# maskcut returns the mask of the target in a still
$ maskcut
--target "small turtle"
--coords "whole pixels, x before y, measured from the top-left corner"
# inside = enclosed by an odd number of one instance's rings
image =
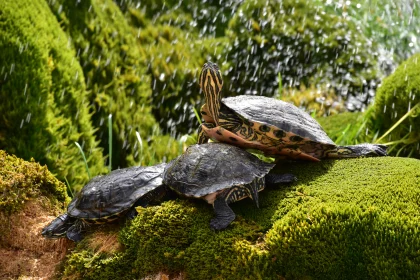
[[[348,146],[337,146],[327,135],[319,124],[310,115],[291,104],[276,99],[260,96],[249,96],[245,95],[223,99],[221,94],[223,83],[221,73],[218,66],[211,62],[206,62],[203,67],[199,80],[200,86],[204,93],[206,102],[201,109],[201,114],[205,122],[200,126],[198,144],[206,143],[210,138],[216,141],[223,142],[246,148],[261,150],[267,155],[279,158],[300,159],[318,161],[323,158],[343,158],[365,156],[386,156],[386,145],[363,144]]]
[[[193,145],[188,148],[184,154],[167,164],[164,171],[163,178],[163,182],[178,193],[187,197],[202,198],[214,206],[215,217],[211,220],[210,225],[212,228],[218,230],[226,228],[235,218],[235,213],[227,204],[249,197],[259,206],[258,197],[258,192],[264,189],[266,184],[290,183],[297,179],[291,174],[267,174],[276,165],[264,162],[248,152],[238,147],[222,143],[208,143],[200,145]]]
[[[104,176],[99,176],[95,177],[87,184],[83,188],[71,202],[67,209],[67,213],[60,215],[42,230],[42,235],[47,238],[57,238],[66,237],[71,240],[75,241],[79,241],[83,238],[82,233],[89,224],[99,224],[113,221],[125,215],[132,219],[137,213],[135,209],[136,206],[146,206],[151,203],[158,202],[171,191],[162,182],[162,173],[166,164],[163,163],[158,165],[146,167],[132,167],[123,169],[115,170]]]

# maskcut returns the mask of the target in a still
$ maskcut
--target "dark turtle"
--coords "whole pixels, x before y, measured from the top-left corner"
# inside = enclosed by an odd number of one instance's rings
[[[164,196],[168,194],[169,189],[162,184],[162,173],[166,164],[160,164],[155,166],[143,167],[132,167],[123,169],[115,170],[104,176],[98,176],[94,178],[87,184],[83,188],[71,202],[68,207],[66,213],[59,216],[43,229],[42,235],[47,238],[57,238],[66,237],[71,240],[75,241],[79,241],[83,238],[82,233],[88,224],[96,224],[109,222],[115,220],[124,215],[133,218],[137,213],[135,209],[136,206],[146,206],[151,203],[160,201]]]
[[[253,199],[258,208],[258,192],[264,189],[266,184],[290,183],[296,179],[292,174],[267,174],[275,165],[261,161],[257,157],[238,147],[222,143],[209,143],[200,145],[193,145],[188,148],[185,153],[169,163],[165,168],[163,176],[163,182],[178,193],[187,197],[202,198],[214,206],[215,217],[211,221],[210,226],[214,229],[222,229],[227,227],[235,218],[235,214],[227,204],[237,201],[247,197]]]
[[[260,96],[240,96],[221,99],[221,93],[223,82],[220,70],[216,64],[209,62],[204,64],[199,80],[200,86],[204,93],[206,102],[201,109],[201,113],[205,121],[200,127],[198,144],[205,143],[210,139],[231,144],[245,148],[257,149],[262,151],[267,155],[279,158],[283,157],[291,159],[303,159],[315,161],[324,158],[341,158],[365,156],[386,156],[386,145],[363,144],[348,146],[337,146],[327,135],[322,128],[310,115],[291,104],[276,99]]]

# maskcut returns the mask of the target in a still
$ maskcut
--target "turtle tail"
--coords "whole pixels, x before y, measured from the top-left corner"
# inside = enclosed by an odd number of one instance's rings
[[[338,146],[334,149],[326,152],[324,157],[331,158],[350,158],[368,156],[387,156],[387,145],[375,144],[364,143],[362,144],[346,146]]]

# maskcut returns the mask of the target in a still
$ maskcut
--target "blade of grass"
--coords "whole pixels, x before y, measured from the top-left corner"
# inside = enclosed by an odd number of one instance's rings
[[[70,185],[66,177],[64,177],[64,178],[66,182],[67,189],[70,193],[71,198],[74,198],[74,194],[73,193]]]
[[[109,165],[108,168],[110,173],[112,169],[112,114],[110,114],[108,118],[108,125],[109,131],[108,129],[109,137]]]
[[[141,136],[139,132],[137,130],[136,132],[136,136],[139,143],[140,149],[140,165],[141,165],[143,158],[143,144]]]
[[[418,103],[402,117],[387,131],[378,139],[374,142],[377,143],[378,143],[389,134],[408,117],[420,106],[420,103]]]
[[[89,170],[86,158],[84,153],[81,147],[78,142],[75,142],[75,143],[79,150],[83,158],[85,164],[85,168],[86,168],[88,174],[89,180],[91,179],[91,175]]]
[[[193,110],[196,117],[200,125],[202,124],[202,122],[199,114],[195,107],[193,105]]]

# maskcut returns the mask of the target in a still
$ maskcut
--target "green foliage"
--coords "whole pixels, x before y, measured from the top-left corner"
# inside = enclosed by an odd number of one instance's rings
[[[350,20],[354,22],[368,38],[379,43],[381,47],[390,51],[398,63],[406,59],[411,55],[420,51],[420,42],[417,38],[419,33],[420,19],[420,2],[407,0],[380,0],[358,1],[342,1],[339,3],[331,1],[327,2],[322,0],[318,2],[326,6],[326,12],[333,13],[340,15],[347,14]]]
[[[410,156],[420,158],[420,104],[420,87],[420,74],[419,70],[420,62],[420,55],[418,54],[413,56],[399,66],[393,74],[383,80],[381,87],[377,90],[373,111],[370,115],[369,124],[370,131],[380,136],[384,134],[390,129],[411,110],[410,114],[387,135],[382,141],[391,144],[392,154],[403,156]]]
[[[344,112],[345,108],[343,100],[335,94],[334,88],[328,88],[326,85],[317,87],[314,84],[309,87],[302,86],[298,89],[292,88],[288,88],[284,89],[279,99],[283,101],[292,103],[296,106],[304,110],[310,114],[320,117],[322,116],[335,115]]]
[[[5,213],[11,213],[19,210],[27,200],[36,198],[42,195],[47,197],[54,201],[58,201],[61,203],[69,200],[66,191],[66,186],[58,180],[48,171],[47,167],[34,162],[33,159],[29,162],[12,155],[8,155],[5,151],[0,150],[0,212]]]
[[[418,200],[420,196],[420,160],[386,157],[382,158],[368,158],[290,164],[277,168],[276,172],[296,174],[298,182],[290,186],[267,189],[260,193],[260,208],[256,209],[249,198],[231,205],[238,217],[227,230],[215,232],[210,229],[209,222],[213,215],[211,207],[202,200],[182,199],[166,202],[159,206],[141,208],[138,217],[120,232],[120,241],[125,247],[125,251],[112,254],[102,254],[85,244],[80,244],[69,257],[66,266],[66,275],[82,275],[86,279],[102,279],[109,278],[136,279],[158,271],[173,272],[185,272],[187,279],[277,279],[281,278],[342,279],[403,278],[412,279],[420,278],[420,225]]]
[[[308,85],[312,83],[328,82],[342,90],[348,87],[351,92],[358,93],[364,86],[369,87],[369,81],[377,79],[375,51],[376,46],[363,35],[357,28],[355,24],[344,17],[325,12],[323,5],[318,5],[313,2],[304,0],[265,1],[261,0],[246,0],[239,8],[230,22],[228,36],[232,46],[228,51],[228,62],[232,66],[229,82],[233,84],[235,92],[242,94],[249,93],[273,96],[278,88],[278,75],[280,71],[284,86],[297,87],[301,84]]]
[[[365,139],[364,135],[366,134],[367,126],[367,119],[366,115],[360,112],[345,112],[343,113],[337,114],[325,117],[320,117],[316,118],[316,119],[332,140],[338,145],[352,145],[357,144],[362,142],[361,139]]]
[[[94,130],[91,124],[88,109],[89,105],[82,68],[74,58],[77,54],[68,42],[68,38],[60,27],[45,1],[4,0],[0,4],[0,63],[1,67],[0,74],[1,78],[0,87],[0,111],[2,115],[0,119],[0,148],[27,160],[33,157],[43,164],[47,164],[50,170],[62,180],[67,177],[72,187],[78,188],[84,184],[88,178],[77,148],[73,142],[79,142],[86,153],[91,172],[95,175],[104,171],[102,154],[93,135]]]
[[[193,132],[197,129],[198,125],[193,108],[199,109],[203,102],[198,81],[199,72],[206,59],[210,59],[218,54],[224,43],[224,39],[198,39],[197,34],[190,32],[186,32],[177,27],[169,25],[157,25],[149,24],[147,27],[139,29],[138,43],[143,47],[149,66],[149,72],[152,78],[153,113],[162,128],[164,132],[180,135]]]
[[[200,37],[205,36],[219,37],[224,35],[228,24],[228,20],[238,7],[242,1],[238,0],[217,1],[194,1],[164,0],[129,0],[119,1],[121,9],[134,17],[132,22],[136,22],[140,23],[144,21],[135,20],[138,16],[139,12],[152,21],[152,24],[158,24],[175,26],[181,28],[186,31],[194,31],[200,34]]]
[[[92,118],[93,125],[98,129],[96,134],[106,154],[109,154],[107,118],[112,113],[113,127],[112,164],[113,168],[135,165],[138,160],[134,155],[138,152],[134,149],[136,141],[135,131],[139,131],[143,135],[151,134],[155,121],[150,110],[151,97],[150,78],[146,72],[145,60],[140,51],[131,28],[122,13],[112,0],[66,1],[58,0],[56,1],[49,1],[51,9],[64,29],[71,38],[70,42],[77,51],[76,61],[78,60],[83,67],[83,73],[86,79],[86,86],[90,93],[87,101],[95,106]]]

